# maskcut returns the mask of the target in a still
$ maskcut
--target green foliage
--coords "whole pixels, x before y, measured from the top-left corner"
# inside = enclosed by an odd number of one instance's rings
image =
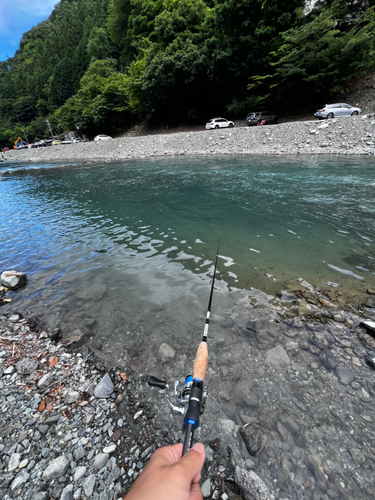
[[[375,15],[373,6],[348,23],[339,20],[352,16],[350,5],[340,0],[336,0],[317,15],[312,17],[311,21],[282,33],[283,42],[278,49],[270,54],[273,59],[270,63],[276,71],[271,75],[267,75],[264,79],[259,75],[252,78],[248,90],[268,93],[271,90],[268,100],[283,102],[285,106],[307,106],[309,102],[328,101],[330,96],[344,91],[346,80],[355,76],[369,72],[375,67],[374,60],[371,56],[374,52],[375,46]]]
[[[91,32],[90,37],[87,44],[87,54],[90,61],[92,62],[98,59],[104,59],[109,58],[114,51],[115,53],[115,49],[109,38],[108,34],[105,28],[99,27],[94,27]]]
[[[129,126],[132,118],[129,109],[127,94],[128,77],[123,74],[116,71],[114,65],[116,64],[110,60],[97,60],[91,64],[80,83],[80,88],[76,95],[68,99],[65,104],[58,109],[55,113],[55,117],[61,127],[66,130],[82,129],[87,133],[92,136],[103,131],[114,132],[123,127]]]
[[[89,65],[90,59],[86,49],[94,27],[103,27],[106,21],[109,0],[61,0],[55,7],[50,17],[27,32],[22,37],[19,48],[13,57],[6,61],[0,63],[0,147],[11,146],[4,131],[14,129],[18,117],[26,131],[29,126],[37,128],[36,137],[40,137],[42,133],[38,125],[32,126],[33,122],[46,117],[69,98],[74,95],[79,88],[79,82]]]

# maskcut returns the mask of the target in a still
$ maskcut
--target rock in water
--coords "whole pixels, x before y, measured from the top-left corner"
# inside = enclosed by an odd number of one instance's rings
[[[106,373],[96,387],[94,391],[94,396],[99,399],[103,398],[107,398],[110,397],[114,390],[114,387],[110,377],[108,373]]]
[[[235,472],[235,481],[240,490],[242,496],[244,500],[272,500],[275,498],[270,493],[265,483],[261,480],[259,476],[252,471],[247,471],[239,467],[236,467]]]
[[[4,271],[1,275],[1,284],[6,287],[14,290],[21,287],[26,285],[27,283],[27,275],[24,273],[20,273],[14,270],[10,270],[12,271]]]
[[[333,370],[337,367],[339,363],[337,357],[328,349],[324,349],[319,353],[319,357],[322,363],[327,370]]]
[[[175,355],[175,351],[172,347],[165,343],[162,343],[159,349],[159,352],[162,358],[173,358]]]
[[[94,301],[98,301],[102,299],[103,296],[107,289],[107,285],[104,283],[99,282],[90,284],[87,289],[80,290],[76,295],[76,298],[80,300]]]
[[[266,442],[266,437],[261,426],[256,423],[249,423],[240,429],[240,433],[245,443],[247,449],[251,456],[257,456],[263,448]]]
[[[272,367],[277,370],[281,370],[289,367],[290,363],[290,359],[287,353],[284,349],[280,344],[269,350],[266,354],[265,364]]]
[[[352,372],[344,367],[338,365],[335,371],[338,378],[341,383],[342,384],[346,386],[350,384],[354,380],[354,376]]]

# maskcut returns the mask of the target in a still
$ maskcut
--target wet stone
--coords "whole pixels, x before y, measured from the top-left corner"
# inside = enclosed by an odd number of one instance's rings
[[[323,365],[327,370],[333,370],[337,367],[339,363],[337,358],[332,352],[330,349],[325,349],[319,352],[319,358]]]
[[[287,368],[290,364],[290,359],[287,353],[284,349],[282,345],[276,345],[273,349],[269,350],[266,354],[265,364],[279,370],[285,368]]]
[[[162,358],[174,358],[175,354],[175,350],[172,347],[165,343],[160,344],[159,353],[160,354]]]
[[[266,442],[266,436],[261,426],[256,423],[251,424],[247,424],[240,429],[240,433],[245,443],[247,449],[251,456],[257,456],[263,448]]]
[[[236,467],[234,477],[235,477],[235,481],[240,490],[242,498],[245,500],[271,500],[271,495],[266,485],[259,476],[252,471],[248,471],[240,467]]]
[[[107,285],[104,283],[97,282],[99,283],[95,283],[89,284],[88,288],[83,289],[76,293],[76,298],[80,300],[91,301],[98,301],[102,299],[107,289]]]
[[[354,376],[352,372],[341,365],[336,368],[335,372],[341,384],[342,384],[346,386],[352,383],[354,379]]]
[[[350,453],[352,457],[353,461],[356,465],[359,465],[363,463],[366,459],[365,455],[359,450],[355,449],[350,449]]]

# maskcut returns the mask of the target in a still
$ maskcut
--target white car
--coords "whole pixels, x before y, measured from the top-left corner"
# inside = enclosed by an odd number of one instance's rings
[[[113,138],[107,135],[101,134],[99,135],[97,135],[94,139],[94,141],[96,141],[109,140]]]
[[[207,130],[211,129],[228,128],[232,128],[235,124],[231,121],[229,121],[224,118],[213,118],[206,123],[206,128]]]

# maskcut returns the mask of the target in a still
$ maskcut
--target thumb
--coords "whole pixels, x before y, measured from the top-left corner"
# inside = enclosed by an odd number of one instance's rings
[[[176,466],[181,467],[184,469],[188,476],[190,481],[194,483],[198,482],[200,477],[200,473],[204,463],[205,457],[205,448],[201,443],[197,443],[179,460]]]

